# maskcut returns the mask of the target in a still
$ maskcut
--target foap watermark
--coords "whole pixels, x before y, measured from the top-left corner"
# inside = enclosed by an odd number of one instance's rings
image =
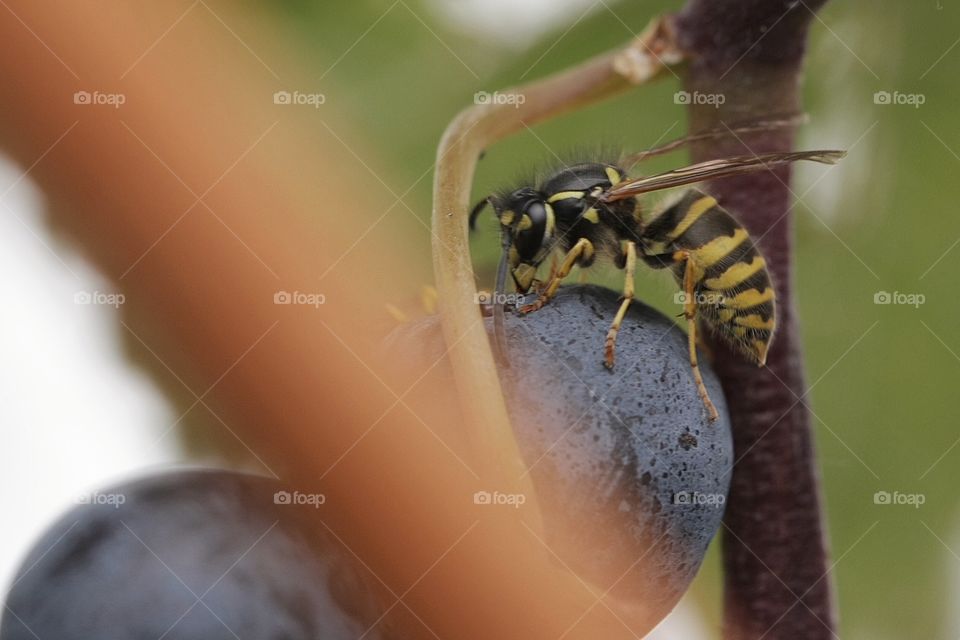
[[[873,96],[873,103],[879,105],[901,105],[912,106],[917,109],[926,102],[926,98],[925,94],[919,93],[902,93],[898,91],[888,92],[890,91],[876,91]]]
[[[475,304],[484,305],[501,304],[509,307],[519,305],[524,299],[524,294],[514,293],[496,293],[485,291],[480,291],[474,295]]]
[[[75,304],[84,305],[105,305],[117,308],[125,303],[125,294],[116,292],[86,291],[77,291],[73,297]]]
[[[273,95],[273,103],[279,105],[284,105],[311,106],[317,109],[326,102],[326,98],[325,94],[317,92],[311,93],[296,91],[291,92],[282,90],[276,91]]]
[[[73,93],[73,104],[82,105],[109,106],[117,108],[126,103],[126,96],[122,93],[110,93],[98,91],[89,92],[89,91],[82,90]]]
[[[674,303],[681,305],[685,305],[691,302],[697,305],[723,305],[726,299],[724,295],[719,292],[703,291],[695,292],[692,296],[682,291],[674,294]]]
[[[672,501],[675,505],[703,506],[714,507],[721,507],[725,504],[726,496],[721,493],[703,493],[696,491],[681,491],[673,494]]]
[[[122,493],[107,493],[91,492],[93,493],[82,494],[76,498],[76,504],[106,505],[118,508],[126,502],[126,496]]]
[[[479,105],[511,105],[517,108],[526,102],[526,98],[524,94],[518,93],[505,93],[495,92],[491,93],[484,91],[479,91],[474,94],[474,104]]]
[[[282,490],[275,493],[273,499],[275,505],[288,505],[311,506],[317,508],[326,503],[326,498],[325,494],[319,493],[304,493],[297,491],[290,492]]]
[[[918,509],[925,503],[926,499],[925,494],[917,493],[902,493],[898,491],[891,492],[883,491],[877,491],[872,498],[875,505],[908,505]]]
[[[920,293],[907,293],[896,291],[892,292],[884,291],[879,291],[874,293],[873,300],[876,305],[902,305],[911,306],[917,308],[925,303],[925,295]]]
[[[276,291],[273,297],[274,304],[281,305],[301,305],[312,306],[316,308],[326,303],[325,295],[321,293],[312,293],[296,291],[291,292],[285,291]]]
[[[490,492],[488,491],[478,491],[473,494],[473,502],[477,505],[499,505],[512,506],[517,509],[526,502],[526,496],[521,493],[505,493],[497,491]]]
[[[697,91],[690,92],[684,91],[677,91],[674,95],[674,103],[680,105],[709,105],[718,108],[725,103],[726,99],[724,93],[704,93]]]

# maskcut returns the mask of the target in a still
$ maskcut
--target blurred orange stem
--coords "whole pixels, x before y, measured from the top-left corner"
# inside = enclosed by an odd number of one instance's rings
[[[229,3],[204,0],[192,4],[8,0],[0,9],[0,102],[4,110],[0,125],[4,147],[42,188],[58,226],[67,230],[124,291],[123,323],[150,352],[189,394],[189,411],[208,412],[210,422],[240,439],[255,456],[287,479],[320,485],[327,497],[323,521],[396,597],[391,613],[410,612],[427,636],[483,640],[494,638],[556,639],[631,638],[655,625],[640,602],[614,610],[572,574],[558,569],[541,544],[502,509],[477,510],[471,499],[477,478],[444,441],[458,418],[425,423],[406,402],[407,389],[388,383],[397,363],[383,362],[378,333],[369,326],[393,291],[416,289],[415,254],[389,230],[391,199],[373,189],[365,167],[345,162],[350,118],[332,93],[321,111],[273,104],[273,92],[316,84],[284,59],[288,46],[262,17]],[[441,146],[435,210],[437,277],[460,389],[476,434],[491,430],[481,457],[509,465],[504,477],[515,477],[518,460],[485,337],[476,319],[463,213],[476,156],[484,146],[522,127],[632,85],[614,66],[636,71],[635,82],[651,78],[660,67],[641,50],[628,48],[527,88],[527,103],[515,112],[480,107],[461,114]],[[76,91],[123,93],[123,107],[74,103]],[[322,307],[273,303],[279,291],[323,294]]]

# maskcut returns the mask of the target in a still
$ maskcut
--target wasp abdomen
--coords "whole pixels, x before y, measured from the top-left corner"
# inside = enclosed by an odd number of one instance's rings
[[[685,252],[693,268],[695,303],[706,324],[720,337],[758,363],[765,363],[767,350],[775,327],[775,294],[763,256],[758,251],[748,233],[729,213],[719,206],[714,198],[697,190],[691,190],[678,202],[663,212],[643,232],[649,247],[659,252]],[[678,283],[683,284],[687,266],[685,260],[675,264],[673,270]]]

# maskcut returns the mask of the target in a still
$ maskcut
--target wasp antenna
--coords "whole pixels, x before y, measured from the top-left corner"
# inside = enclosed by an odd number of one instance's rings
[[[471,231],[475,229],[475,225],[476,219],[483,210],[489,203],[489,196],[481,200],[473,207],[469,216],[469,228]]]
[[[509,253],[511,245],[511,236],[508,228],[502,226],[502,252],[498,266],[493,304],[493,318],[495,342],[495,350],[499,361],[504,368],[510,368],[507,350],[504,322],[504,308],[505,288]]]

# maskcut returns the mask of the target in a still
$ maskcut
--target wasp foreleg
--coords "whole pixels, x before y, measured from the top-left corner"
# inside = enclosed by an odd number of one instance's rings
[[[549,302],[555,294],[562,280],[568,276],[577,262],[583,258],[593,256],[594,248],[591,242],[585,238],[581,238],[566,254],[558,270],[551,276],[547,285],[536,301],[528,305],[521,307],[520,312],[524,314],[537,311]]]
[[[612,369],[614,365],[616,339],[621,325],[627,311],[634,297],[634,278],[637,259],[636,244],[632,241],[627,241],[624,250],[625,262],[624,266],[625,274],[625,280],[621,305],[611,325],[605,340],[605,355],[604,364],[608,369]]]

